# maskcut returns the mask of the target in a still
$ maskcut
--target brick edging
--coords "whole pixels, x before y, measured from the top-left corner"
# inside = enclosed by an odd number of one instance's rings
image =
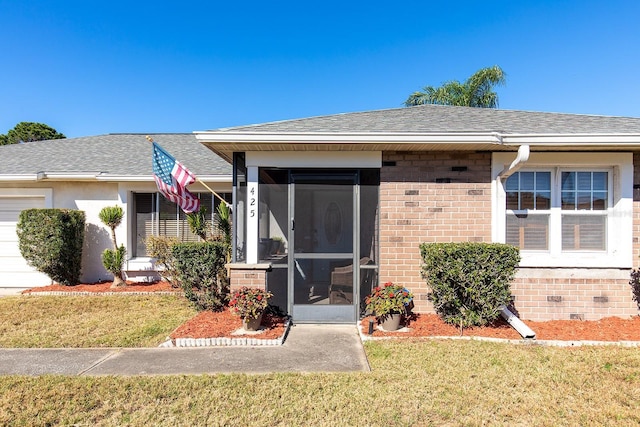
[[[240,346],[278,346],[283,344],[289,331],[291,324],[291,319],[286,319],[285,326],[283,334],[279,338],[273,339],[265,339],[250,337],[246,337],[230,338],[226,337],[208,338],[183,338],[169,339],[158,346],[162,348],[183,347],[195,347]]]
[[[22,296],[102,296],[125,295],[129,296],[134,295],[182,295],[182,292],[170,291],[157,291],[153,292],[143,291],[131,291],[109,292],[111,291],[103,292],[79,291],[37,291],[35,292],[21,293]]]

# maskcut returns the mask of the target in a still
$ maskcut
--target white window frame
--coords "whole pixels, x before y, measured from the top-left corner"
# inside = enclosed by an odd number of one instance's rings
[[[159,221],[160,201],[164,196],[160,193],[156,191],[134,191],[131,195],[131,201],[133,205],[132,214],[132,238],[131,247],[136,248],[138,243],[137,238],[136,221],[135,217],[137,213],[137,206],[135,206],[135,199],[137,194],[151,194],[153,208],[151,220],[152,222],[151,235],[156,236],[165,236],[165,233],[160,233],[158,219]],[[210,206],[206,206],[208,216],[210,221],[213,221],[215,216],[215,210]],[[175,220],[178,225],[180,225],[180,214],[181,212],[179,206],[174,204],[175,210]],[[136,253],[136,256],[132,259],[141,260],[149,260],[152,258],[147,255],[140,255]],[[183,236],[180,235],[180,226],[177,227],[178,236],[172,236],[181,240]],[[197,196],[201,194],[209,195],[210,193],[198,191],[192,193]],[[217,205],[218,201],[216,200],[215,196],[211,195],[212,204]],[[230,195],[228,192],[222,192],[222,194],[228,193]]]
[[[552,171],[552,204],[550,212],[549,237],[549,250],[521,250],[521,267],[583,267],[606,268],[631,268],[633,263],[633,244],[632,240],[633,222],[633,153],[575,153],[559,152],[537,153],[533,152],[519,171]],[[576,211],[562,210],[560,200],[560,174],[564,171],[608,171],[608,185],[609,189],[607,214],[606,251],[562,251],[562,214],[574,213],[590,215],[590,211]],[[492,237],[494,242],[504,243],[506,239],[506,194],[503,181],[497,175],[514,160],[515,153],[501,153],[492,154]]]

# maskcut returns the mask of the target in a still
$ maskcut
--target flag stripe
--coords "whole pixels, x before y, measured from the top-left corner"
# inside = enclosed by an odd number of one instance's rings
[[[186,186],[196,181],[195,175],[191,172],[156,143],[154,141],[153,146],[153,166],[154,178],[160,192],[169,200],[179,205],[185,213],[190,213],[199,210],[200,200],[187,190]]]

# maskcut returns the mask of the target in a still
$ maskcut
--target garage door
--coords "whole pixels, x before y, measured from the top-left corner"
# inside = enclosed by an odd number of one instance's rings
[[[20,212],[25,209],[45,207],[45,201],[44,197],[0,197],[0,287],[8,287],[25,288],[48,285],[52,281],[45,275],[38,272],[29,266],[20,253],[18,245],[18,238],[16,232],[16,226]]]

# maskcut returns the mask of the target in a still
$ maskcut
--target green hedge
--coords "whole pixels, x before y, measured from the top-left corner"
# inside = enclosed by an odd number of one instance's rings
[[[82,253],[85,227],[85,215],[83,211],[63,209],[29,209],[21,212],[17,226],[17,232],[19,240],[19,248],[22,255],[32,267],[47,275],[55,282],[66,285],[74,285],[80,282]]]
[[[510,283],[514,277],[520,258],[518,247],[502,244],[476,243],[423,243],[420,248],[423,261],[422,274],[431,290],[427,298],[433,302],[435,310],[445,322],[457,325],[461,328],[484,325],[493,321],[500,315],[499,306],[510,304],[511,298]]]
[[[226,246],[220,242],[200,242],[196,243],[181,243],[173,246],[172,251],[175,263],[174,268],[177,273],[179,282],[184,291],[187,298],[200,310],[220,310],[224,307],[229,290],[223,273],[226,261]]]

